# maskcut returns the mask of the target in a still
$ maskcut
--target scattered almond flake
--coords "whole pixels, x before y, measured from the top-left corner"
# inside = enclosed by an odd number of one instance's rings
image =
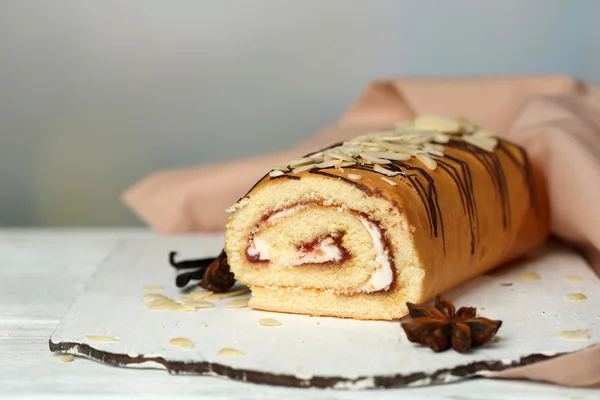
[[[188,296],[182,296],[177,300],[180,302],[185,303],[191,301],[191,298]]]
[[[193,349],[195,346],[193,342],[190,339],[181,337],[176,337],[178,338],[172,338],[169,342],[171,345],[182,348],[187,349]]]
[[[578,301],[585,300],[588,298],[582,293],[570,293],[572,294],[568,294],[564,297],[568,300],[573,301]]]
[[[590,335],[587,330],[565,330],[558,333],[557,337],[560,339],[568,340],[579,341],[589,340],[590,336]]]
[[[368,152],[363,152],[359,154],[361,158],[362,158],[367,161],[377,164],[387,164],[391,163],[391,161],[375,157]]]
[[[309,170],[316,167],[316,164],[309,164],[299,167],[295,168],[292,172],[292,173],[296,174],[301,172]]]
[[[397,183],[392,181],[389,179],[384,177],[380,177],[380,179],[393,186],[396,186],[397,184]]]
[[[144,286],[144,290],[152,291],[163,290],[164,288],[164,286],[158,285],[155,285],[151,286]]]
[[[442,116],[430,114],[424,114],[426,115],[421,115],[416,118],[413,123],[414,127],[419,130],[438,132],[452,133],[459,132],[461,127],[460,122],[454,119]]]
[[[444,150],[443,146],[428,143],[423,146],[423,151],[430,154],[435,156],[442,157],[444,156]]]
[[[381,165],[376,164],[373,166],[373,170],[376,172],[392,177],[397,175],[401,173],[399,172],[393,171],[380,166]]]
[[[66,355],[60,355],[59,358],[62,362],[66,363],[71,362],[75,359],[74,358],[72,355],[68,354]]]
[[[271,318],[264,318],[266,319],[261,319],[259,320],[259,324],[262,326],[269,326],[267,327],[277,326],[281,325],[281,322],[279,320]]]
[[[471,136],[463,136],[463,140],[468,143],[479,148],[488,152],[493,152],[498,143],[497,139],[489,138],[482,138]]]
[[[276,177],[284,175],[285,173],[279,170],[274,170],[268,173],[272,177]]]
[[[160,294],[151,293],[153,294],[147,294],[142,297],[142,301],[147,304],[152,304],[160,302],[169,299],[165,296]]]
[[[484,129],[478,128],[480,129],[476,129],[473,133],[472,136],[480,138],[495,138],[496,136],[496,134],[490,131]]]
[[[435,160],[428,156],[424,154],[418,154],[417,153],[416,158],[424,164],[427,168],[431,170],[435,170],[437,166],[437,162]]]
[[[208,327],[208,324],[205,322],[203,322],[199,325],[204,328]]]
[[[189,297],[194,301],[202,300],[212,295],[214,293],[211,291],[199,291],[197,292],[193,292],[189,294]]]
[[[249,299],[247,298],[245,299],[241,299],[233,300],[227,303],[225,306],[226,309],[236,309],[249,307],[248,306]]]
[[[404,141],[411,144],[420,145],[425,143],[429,141],[432,137],[430,134],[426,133],[415,133],[413,134],[407,135],[404,137]]]
[[[524,280],[538,280],[540,279],[540,275],[538,273],[534,273],[528,272],[527,273],[523,273],[519,274],[519,279]]]
[[[316,165],[317,168],[321,168],[321,169],[333,167],[338,166],[342,163],[342,160],[338,159],[334,160],[332,160],[324,162],[321,163]]]
[[[596,314],[598,315],[595,317],[600,319],[600,314]]]
[[[355,162],[343,162],[343,163],[339,165],[339,167],[340,169],[345,167],[349,167],[354,165],[357,163]]]
[[[351,173],[347,175],[348,177],[349,178],[355,180],[360,180],[362,178],[361,175],[355,174],[351,174]]]
[[[569,275],[565,277],[566,280],[572,282],[579,282],[583,280],[578,276],[573,275]]]
[[[329,156],[340,160],[349,162],[354,161],[353,157],[350,156],[341,152],[340,152],[333,151],[328,153]]]
[[[450,140],[450,136],[445,134],[435,134],[433,138],[433,141],[439,143],[448,143]]]
[[[215,293],[205,299],[205,300],[210,301],[214,301],[221,300],[226,298],[238,296],[248,294],[250,293],[250,291],[247,287],[243,287],[238,289],[222,293]]]
[[[288,167],[284,166],[277,166],[270,168],[274,171],[279,171],[286,172],[290,170]]]
[[[196,309],[195,305],[189,304],[183,304],[181,305],[173,306],[172,311],[177,312],[192,312],[196,311]]]
[[[313,164],[314,162],[315,161],[311,158],[309,157],[306,157],[294,160],[293,160],[289,163],[289,167],[292,168],[294,168],[308,164]]]
[[[219,351],[219,355],[225,357],[240,357],[245,356],[245,352],[236,349],[230,348],[223,348]]]
[[[199,301],[195,301],[191,304],[194,306],[196,310],[199,309],[207,309],[214,308],[215,306],[213,302],[202,300],[197,300]]]
[[[415,148],[403,145],[396,144],[383,142],[380,142],[381,147],[382,147],[386,150],[392,151],[396,153],[405,154],[409,156],[414,155],[417,149]]]
[[[369,152],[369,155],[371,155],[378,158],[389,160],[393,160],[402,161],[408,160],[412,157],[411,156],[410,154],[386,151],[384,152]]]
[[[118,341],[118,338],[110,336],[100,336],[90,335],[86,335],[86,339],[89,341],[107,343]]]
[[[179,305],[178,303],[172,300],[168,299],[163,301],[151,304],[149,308],[152,310],[161,311],[172,310]]]

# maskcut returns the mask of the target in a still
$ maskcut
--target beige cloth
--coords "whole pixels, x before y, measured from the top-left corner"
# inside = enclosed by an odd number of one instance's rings
[[[380,128],[422,113],[433,113],[450,116],[463,116],[525,147],[533,160],[546,174],[550,201],[552,234],[570,244],[584,254],[596,271],[600,274],[600,208],[596,206],[600,199],[600,89],[565,76],[527,76],[523,77],[460,78],[431,79],[427,78],[384,80],[374,82],[340,119],[337,123],[314,137],[288,150],[228,163],[208,165],[187,169],[158,172],[139,182],[123,194],[123,201],[154,229],[165,234],[217,231],[223,231],[227,216],[224,209],[233,204],[272,167],[367,130]],[[583,351],[492,375],[501,378],[518,378],[545,381],[567,386],[600,387],[600,344]]]

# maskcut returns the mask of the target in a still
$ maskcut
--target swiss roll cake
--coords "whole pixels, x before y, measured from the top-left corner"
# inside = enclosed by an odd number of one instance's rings
[[[544,242],[549,232],[548,204],[542,175],[530,162],[524,149],[467,120],[424,114],[414,119],[338,143],[272,169],[242,198],[228,210],[230,214],[225,233],[225,252],[234,278],[252,289],[250,307],[270,311],[361,319],[396,319],[407,314],[406,302],[423,303],[448,290],[530,252]]]

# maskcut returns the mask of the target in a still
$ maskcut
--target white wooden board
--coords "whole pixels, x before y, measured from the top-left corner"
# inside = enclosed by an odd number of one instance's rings
[[[172,372],[218,375],[234,379],[278,385],[353,388],[426,385],[454,381],[519,364],[536,361],[564,353],[576,351],[600,342],[600,281],[580,256],[559,246],[549,248],[537,255],[469,282],[446,294],[458,308],[462,305],[475,306],[483,317],[504,320],[498,335],[502,338],[465,356],[452,351],[437,353],[408,342],[398,322],[362,321],[272,313],[248,309],[225,309],[228,299],[217,302],[215,308],[189,313],[149,310],[142,302],[146,285],[161,285],[166,288],[157,292],[176,299],[184,293],[174,286],[175,271],[167,263],[168,251],[177,250],[181,259],[215,256],[220,250],[220,242],[200,243],[193,237],[175,239],[157,238],[123,241],[102,265],[60,323],[49,341],[52,351],[76,354],[123,367],[166,368]],[[589,340],[578,341],[559,339],[556,334],[564,330],[587,330]],[[195,343],[195,349],[187,350],[169,345],[169,339],[183,336]],[[88,342],[85,335],[117,336],[118,341],[111,343]],[[246,356],[233,358],[219,356],[219,350],[226,347],[242,350]],[[275,318],[283,324],[276,327],[259,326],[258,319]],[[588,299],[581,301],[569,301],[564,297],[570,293],[584,293]],[[539,273],[541,280],[525,280],[518,278],[522,272]],[[576,282],[565,279],[570,274],[582,279]]]

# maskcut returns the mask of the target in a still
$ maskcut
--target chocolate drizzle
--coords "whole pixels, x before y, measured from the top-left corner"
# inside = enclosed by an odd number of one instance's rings
[[[431,235],[435,237],[441,237],[445,252],[445,233],[442,215],[434,180],[426,170],[400,161],[393,161],[385,166],[392,171],[401,172],[407,181],[415,190],[425,209],[428,219]],[[449,175],[458,188],[463,211],[469,219],[470,233],[470,252],[474,254],[480,232],[479,223],[478,208],[474,194],[472,174],[469,164],[464,160],[445,153],[443,157],[435,157],[438,167]],[[507,178],[497,153],[489,152],[463,141],[451,140],[446,146],[473,155],[483,166],[492,180],[495,190],[501,204],[501,214],[503,229],[510,229],[511,214]],[[536,206],[536,198],[533,171],[525,150],[518,146],[514,146],[519,152],[522,162],[510,150],[505,141],[499,140],[497,148],[522,172],[528,188],[531,208]],[[327,173],[323,169],[334,169],[335,167],[320,169],[310,169],[310,173],[323,175],[350,183],[364,192],[370,194],[371,190],[364,185],[341,176]],[[375,172],[371,164],[357,164],[345,168]]]
[[[476,202],[474,195],[471,172],[468,164],[464,161],[446,154],[443,161],[441,158],[436,159],[438,166],[449,174],[459,189],[463,211],[469,217],[470,235],[470,253],[474,255],[476,238],[479,234],[479,221]],[[445,160],[449,160],[460,167],[461,171],[460,174],[454,165]]]
[[[447,146],[453,148],[466,152],[475,156],[477,159],[484,167],[489,174],[501,203],[502,211],[501,211],[503,226],[504,229],[510,229],[510,207],[508,189],[505,173],[499,160],[498,155],[492,152],[488,152],[463,141],[453,141],[448,142]]]

